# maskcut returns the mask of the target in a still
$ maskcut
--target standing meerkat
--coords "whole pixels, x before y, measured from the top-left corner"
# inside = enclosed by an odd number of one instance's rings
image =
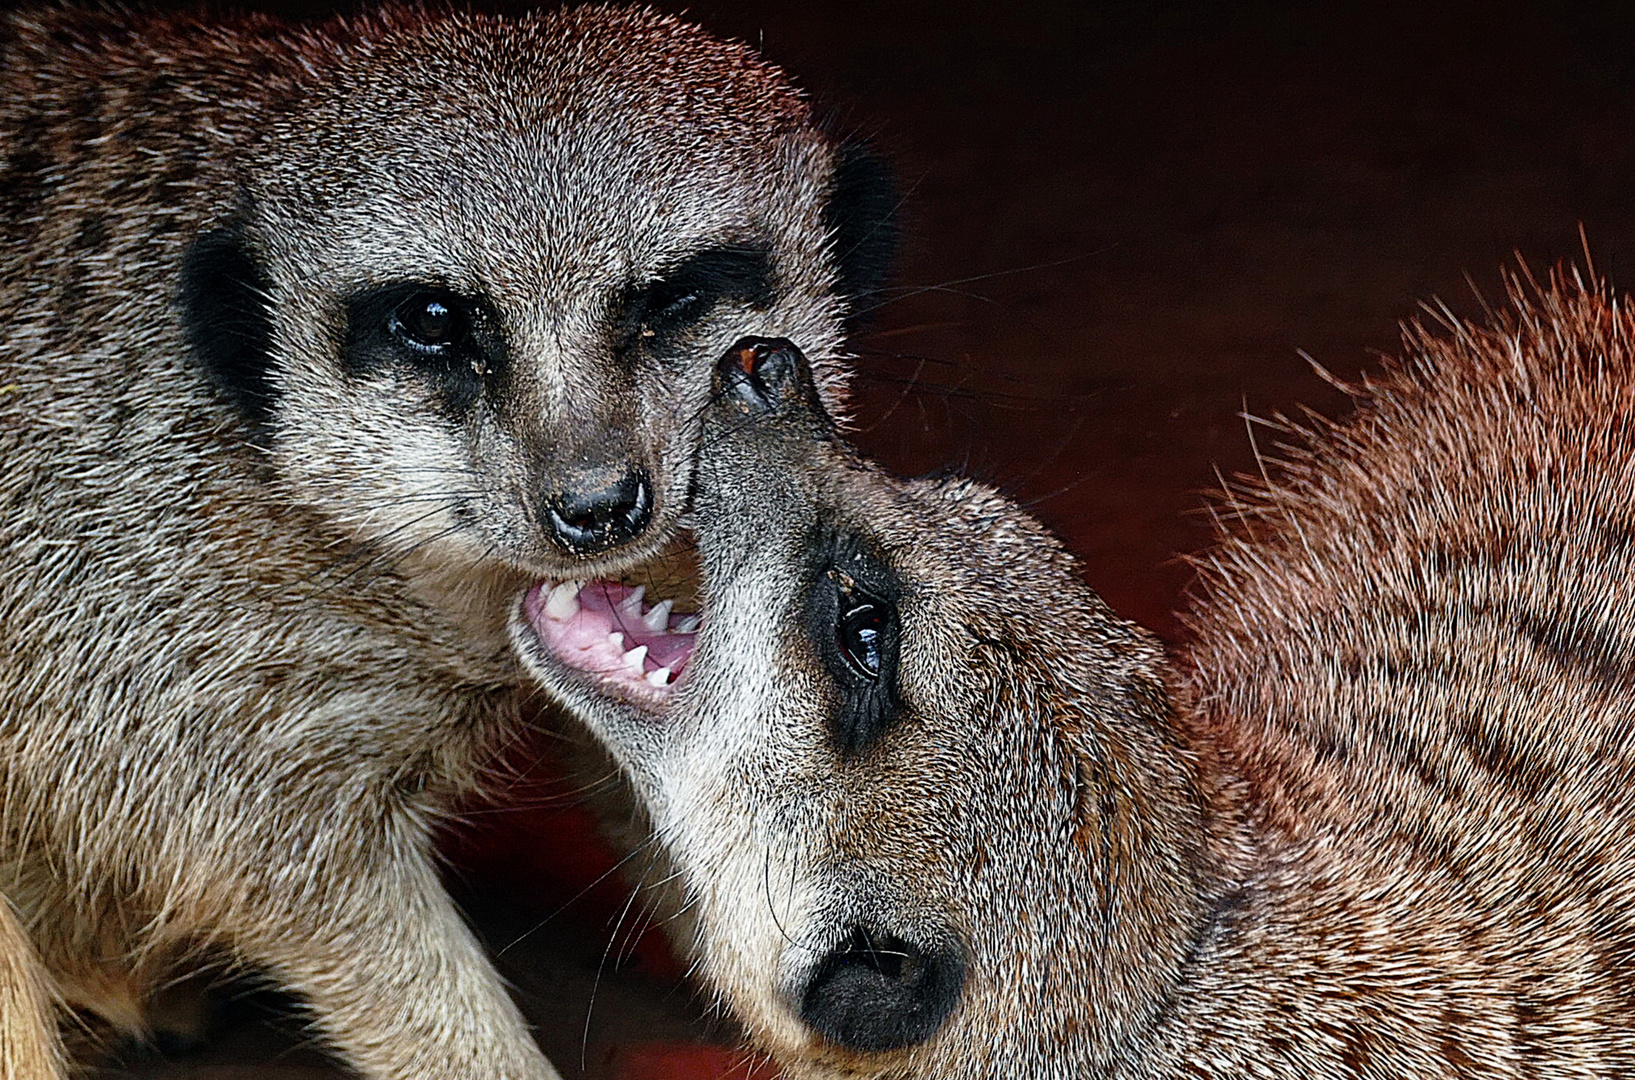
[[[204,949],[265,972],[302,999],[317,1030],[364,1077],[409,1080],[554,1076],[438,879],[429,840],[435,818],[518,726],[522,687],[505,628],[514,596],[539,576],[617,575],[663,548],[682,508],[714,356],[751,326],[816,342],[826,395],[838,401],[846,303],[879,267],[889,204],[873,161],[824,136],[786,77],[749,50],[652,11],[591,7],[512,19],[407,7],[297,28],[268,20],[55,11],[13,15],[0,24],[0,570],[0,1054],[56,1054],[39,1020],[59,1001],[141,1035],[148,999]]]
[[[704,621],[675,686],[655,690],[599,665],[592,641],[621,597],[616,585],[539,587],[520,608],[512,629],[531,671],[583,714],[625,764],[688,891],[702,972],[789,1078],[1269,1078],[1625,1077],[1635,1073],[1635,696],[1635,314],[1600,289],[1558,283],[1489,325],[1408,334],[1409,359],[1362,388],[1354,418],[1308,432],[1277,482],[1235,503],[1179,674],[1169,674],[1158,643],[1094,597],[1057,541],[1013,505],[969,480],[897,481],[857,457],[835,434],[800,356],[787,342],[746,341],[723,359],[698,471],[696,525],[704,570]]]

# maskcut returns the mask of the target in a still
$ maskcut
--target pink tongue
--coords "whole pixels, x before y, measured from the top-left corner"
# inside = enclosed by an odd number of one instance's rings
[[[593,614],[599,626],[604,619],[609,629],[602,634],[616,630],[625,634],[627,650],[642,645],[649,647],[647,671],[667,666],[678,675],[692,652],[695,635],[669,631],[654,631],[647,629],[638,615],[620,609],[619,604],[635,591],[630,587],[615,583],[596,581],[586,585],[578,595],[582,611]],[[678,618],[672,615],[669,621],[673,624]]]
[[[596,581],[583,586],[574,602],[556,617],[549,612],[550,587],[545,582],[531,589],[524,609],[539,637],[564,663],[618,682],[643,683],[646,675],[668,667],[670,673],[663,686],[667,688],[684,669],[693,649],[697,634],[674,629],[685,616],[669,616],[664,627],[654,630],[646,625],[641,603],[628,600],[635,589],[617,583]],[[627,654],[645,645],[647,650],[639,672],[632,669]]]

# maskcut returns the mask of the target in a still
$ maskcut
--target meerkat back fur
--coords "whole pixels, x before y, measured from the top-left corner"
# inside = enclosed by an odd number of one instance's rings
[[[898,481],[858,457],[837,435],[793,345],[746,341],[723,358],[701,448],[695,522],[704,568],[704,619],[680,682],[646,697],[578,659],[575,629],[601,609],[533,592],[512,625],[528,667],[609,742],[645,799],[690,899],[700,971],[789,1077],[975,1078],[1620,1077],[1635,1071],[1635,821],[1631,641],[1635,622],[1635,317],[1600,285],[1516,289],[1508,314],[1407,335],[1408,358],[1359,388],[1356,416],[1289,432],[1288,459],[1266,486],[1232,495],[1187,646],[1173,664],[1150,636],[1115,616],[1079,580],[1074,562],[1038,523],[990,490],[962,479]]]
[[[301,997],[321,1035],[366,1077],[552,1076],[491,966],[441,890],[428,839],[438,812],[473,786],[488,752],[518,731],[522,687],[504,628],[514,594],[537,578],[619,574],[663,548],[682,509],[714,356],[748,327],[816,341],[826,395],[839,404],[847,304],[878,268],[889,203],[872,160],[827,138],[783,75],[748,50],[651,11],[591,7],[513,18],[394,8],[314,25],[63,11],[16,14],[0,25],[0,458],[0,891],[17,915],[0,922],[7,1048],[51,1044],[29,1021],[57,999],[140,1035],[148,998],[205,948],[265,972]]]

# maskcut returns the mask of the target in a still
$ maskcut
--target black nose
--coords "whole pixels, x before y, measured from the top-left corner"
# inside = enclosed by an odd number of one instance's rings
[[[545,525],[554,540],[573,554],[591,554],[609,549],[632,540],[641,534],[650,523],[653,505],[652,489],[646,473],[636,468],[613,484],[596,490],[563,492],[551,498],[546,506]]]
[[[965,965],[958,951],[950,948],[923,948],[896,936],[857,927],[822,961],[806,986],[801,1005],[801,1018],[816,1032],[832,1042],[860,1051],[883,1051],[924,1043],[939,1029],[956,1004],[963,986]]]
[[[813,382],[809,363],[797,347],[787,339],[775,338],[745,337],[734,344],[718,362],[715,376],[717,392],[734,398],[754,412],[767,412],[798,403],[808,404],[821,415],[822,407]]]

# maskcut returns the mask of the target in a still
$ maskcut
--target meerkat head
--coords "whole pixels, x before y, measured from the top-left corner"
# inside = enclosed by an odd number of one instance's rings
[[[722,360],[703,427],[694,524],[705,570],[701,625],[644,626],[644,605],[600,584],[535,590],[513,618],[513,637],[531,672],[582,715],[627,768],[685,885],[703,972],[788,1075],[954,1078],[1084,1076],[1159,1014],[1205,918],[1202,812],[1195,767],[1175,735],[1159,647],[1146,633],[1118,618],[1078,580],[1073,561],[1045,529],[992,491],[966,480],[899,481],[859,458],[836,436],[806,363],[789,343],[745,340]],[[601,640],[624,627],[663,643],[676,679],[661,687],[616,664]]]
[[[714,356],[748,329],[814,341],[818,381],[827,402],[840,401],[846,293],[863,289],[887,239],[884,173],[818,131],[798,91],[750,50],[651,11],[591,7],[517,19],[410,10],[339,21],[266,46],[267,98],[241,159],[232,209],[193,243],[182,274],[181,305],[197,354],[260,436],[277,475],[295,498],[387,550],[440,552],[461,566],[495,560],[538,576],[616,572],[654,553],[673,529],[685,495]]]

